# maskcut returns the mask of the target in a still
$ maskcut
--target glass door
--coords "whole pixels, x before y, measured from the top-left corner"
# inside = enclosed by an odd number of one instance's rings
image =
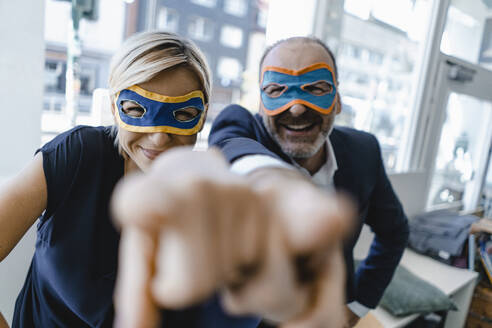
[[[487,172],[484,177],[482,185],[482,189],[479,202],[479,206],[483,208],[484,212],[484,217],[492,219],[492,158],[491,160],[492,154],[492,146],[489,151],[488,166]]]
[[[488,150],[490,146],[491,134],[492,102],[462,93],[450,91],[445,111],[445,118],[441,133],[428,200],[430,207],[438,208],[443,207],[447,208],[452,207],[458,209],[471,209],[476,208],[483,177],[488,156]]]
[[[435,75],[429,84],[431,94],[424,104],[428,110],[421,126],[423,136],[418,144],[422,148],[423,167],[429,172],[427,200],[427,209],[446,208],[460,210],[474,210],[480,205],[484,205],[489,197],[490,191],[488,180],[492,179],[489,167],[489,152],[492,140],[492,94],[489,89],[492,84],[492,3],[479,0],[446,0],[446,14],[443,20]]]

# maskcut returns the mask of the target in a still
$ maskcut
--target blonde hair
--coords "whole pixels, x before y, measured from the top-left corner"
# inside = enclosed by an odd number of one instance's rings
[[[111,60],[109,78],[109,92],[112,104],[117,93],[131,86],[148,81],[164,70],[181,65],[185,65],[193,70],[199,78],[201,82],[206,104],[208,104],[211,92],[211,74],[204,55],[193,42],[176,34],[162,31],[149,31],[136,34],[126,40]],[[119,149],[121,154],[125,155],[118,144],[118,127],[114,125],[113,132],[116,133],[115,143]]]

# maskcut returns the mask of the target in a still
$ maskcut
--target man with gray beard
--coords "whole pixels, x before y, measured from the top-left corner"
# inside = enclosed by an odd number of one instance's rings
[[[367,133],[348,128],[334,127],[335,116],[341,112],[342,107],[338,90],[338,77],[335,58],[329,48],[317,39],[308,37],[295,37],[277,42],[266,50],[260,62],[260,89],[261,97],[259,114],[253,115],[241,106],[232,105],[223,110],[214,122],[209,139],[210,145],[219,147],[232,165],[232,171],[243,174],[250,174],[259,168],[269,167],[280,170],[287,168],[300,170],[317,185],[324,189],[340,191],[349,195],[357,203],[358,219],[352,233],[343,243],[346,275],[346,313],[348,317],[347,327],[351,327],[372,308],[376,307],[392,277],[408,241],[408,224],[401,205],[387,177],[381,157],[380,147],[375,137]],[[354,270],[353,249],[364,223],[369,224],[375,235],[368,257]],[[303,207],[305,203],[300,202],[296,206]]]

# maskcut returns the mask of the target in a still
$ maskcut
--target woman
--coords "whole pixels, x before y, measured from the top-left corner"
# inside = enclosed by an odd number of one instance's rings
[[[0,260],[4,259],[39,216],[36,248],[25,283],[16,301],[13,327],[109,327],[113,321],[113,294],[117,264],[119,234],[110,221],[108,206],[111,194],[118,180],[130,172],[147,170],[158,155],[173,147],[194,144],[205,120],[210,94],[210,74],[203,55],[193,44],[176,35],[162,32],[146,32],[129,38],[112,60],[109,82],[113,114],[117,123],[115,127],[97,127],[79,126],[58,136],[38,150],[33,160],[22,173],[10,181],[0,193]],[[214,299],[202,305],[179,312],[167,312],[163,321],[168,326],[184,326],[200,317],[201,313],[231,321],[229,326],[254,327],[257,322],[226,317]]]

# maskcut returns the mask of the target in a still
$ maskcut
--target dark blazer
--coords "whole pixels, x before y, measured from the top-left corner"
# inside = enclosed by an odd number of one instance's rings
[[[338,167],[334,177],[335,190],[343,191],[351,195],[358,205],[358,219],[352,234],[344,241],[344,252],[347,276],[347,302],[356,301],[370,308],[376,307],[398,264],[407,243],[409,231],[407,220],[400,203],[392,188],[385,171],[378,142],[374,136],[368,133],[344,127],[335,127],[329,138],[333,147]],[[292,159],[282,152],[278,144],[271,138],[258,114],[254,116],[240,105],[232,105],[225,108],[214,121],[209,139],[209,145],[219,147],[231,163],[244,155],[263,154],[278,158],[292,164]],[[354,272],[353,257],[353,249],[364,223],[369,225],[375,234],[368,257],[360,265],[356,273]]]

